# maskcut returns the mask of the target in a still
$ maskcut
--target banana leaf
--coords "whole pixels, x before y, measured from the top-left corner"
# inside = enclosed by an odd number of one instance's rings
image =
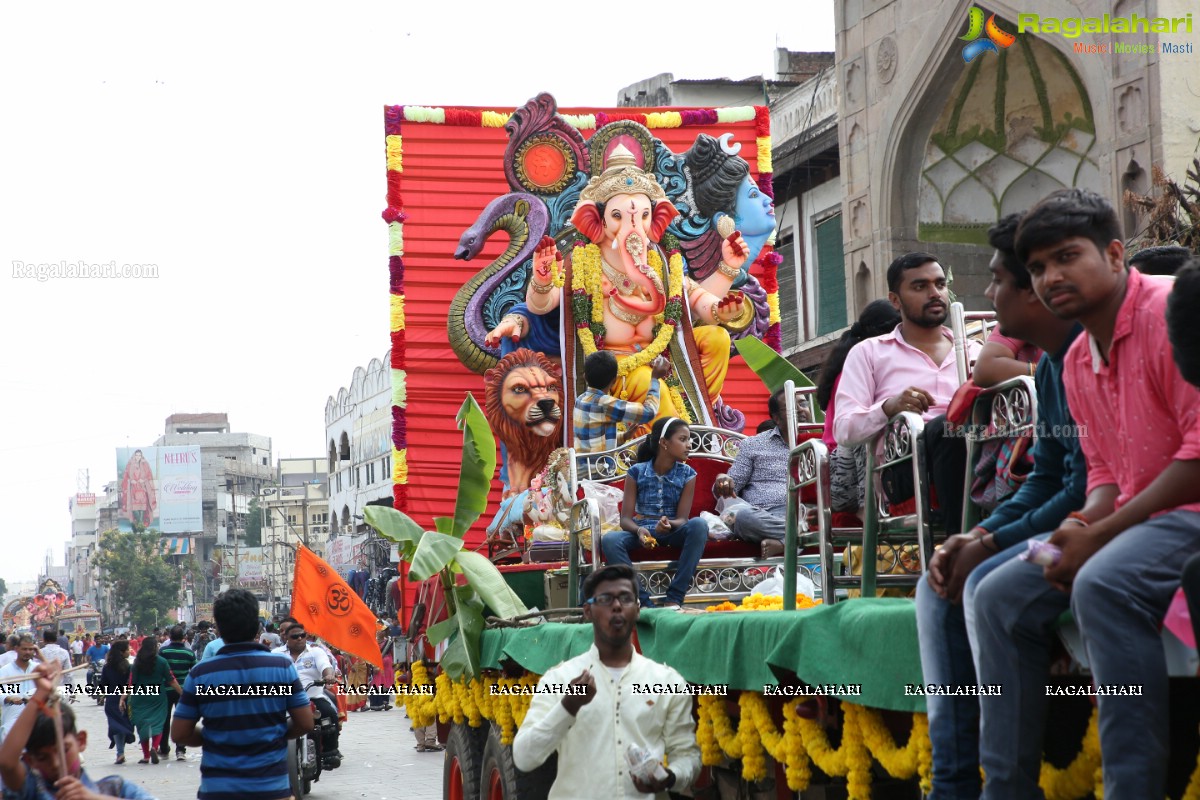
[[[745,337],[734,341],[736,348],[747,364],[764,383],[771,395],[783,388],[787,380],[792,380],[797,388],[816,386],[807,376],[780,354],[759,339]],[[824,413],[820,408],[816,408],[816,422],[824,422]]]
[[[463,546],[463,542],[461,538],[433,531],[426,531],[421,539],[410,562],[409,578],[416,581],[422,581],[439,572],[452,562]]]
[[[364,520],[383,537],[399,545],[402,559],[407,562],[411,562],[418,545],[425,533],[421,526],[404,513],[389,507],[373,505],[364,507]]]
[[[486,510],[491,481],[496,469],[496,443],[485,416],[472,395],[468,394],[457,416],[458,428],[463,431],[463,453],[452,528],[448,531],[443,529],[442,518],[434,521],[440,531],[461,538]]]
[[[527,609],[505,580],[494,564],[486,557],[476,552],[464,550],[458,553],[455,560],[467,578],[469,584],[497,617],[509,618],[527,613]]]
[[[458,627],[457,633],[440,660],[441,667],[453,681],[463,677],[477,677],[480,671],[480,643],[484,622],[482,615],[473,605],[461,604],[453,618]]]

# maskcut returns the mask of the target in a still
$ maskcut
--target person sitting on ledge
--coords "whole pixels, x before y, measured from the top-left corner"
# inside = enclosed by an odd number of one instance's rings
[[[717,475],[712,491],[717,498],[739,497],[751,505],[736,510],[732,529],[736,538],[761,545],[762,558],[776,557],[783,554],[786,525],[786,512],[789,447],[783,433],[786,427],[783,390],[778,390],[768,399],[768,411],[773,427],[743,441],[728,474]]]
[[[677,417],[659,419],[637,451],[637,461],[627,472],[621,518],[621,530],[609,532],[602,537],[602,549],[606,563],[633,565],[628,552],[639,545],[650,548],[663,545],[681,548],[682,552],[672,581],[666,592],[666,606],[678,608],[682,605],[707,540],[707,524],[700,518],[689,519],[695,488],[696,470],[686,464],[689,451],[690,431],[689,426]],[[648,592],[643,586],[639,591],[642,606],[654,605]]]

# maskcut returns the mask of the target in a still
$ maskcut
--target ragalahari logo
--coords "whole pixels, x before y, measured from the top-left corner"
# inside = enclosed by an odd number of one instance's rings
[[[969,31],[959,39],[968,43],[961,52],[965,63],[969,63],[981,54],[988,51],[998,53],[1000,49],[1006,49],[1016,41],[1016,36],[1004,31],[998,26],[994,13],[984,23],[985,12],[977,7],[972,7],[969,11]],[[986,39],[981,37],[986,33]]]

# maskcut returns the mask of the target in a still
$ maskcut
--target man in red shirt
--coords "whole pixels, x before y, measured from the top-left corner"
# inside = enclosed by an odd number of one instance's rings
[[[1053,193],[1034,207],[1022,221],[1015,244],[1040,298],[1058,317],[1081,321],[1086,332],[1074,341],[1064,360],[1064,387],[1087,462],[1087,500],[1081,512],[1073,512],[1050,537],[1063,553],[1057,564],[1045,567],[1013,559],[983,578],[975,593],[978,682],[1003,685],[1002,696],[981,698],[981,759],[986,778],[984,798],[1042,797],[1038,784],[1054,622],[1070,606],[1081,632],[1097,688],[1105,797],[1110,800],[1164,796],[1169,745],[1167,672],[1158,628],[1178,586],[1183,563],[1200,550],[1200,392],[1184,380],[1172,359],[1164,314],[1171,281],[1126,269],[1120,226],[1112,206],[1093,191],[1073,189]]]

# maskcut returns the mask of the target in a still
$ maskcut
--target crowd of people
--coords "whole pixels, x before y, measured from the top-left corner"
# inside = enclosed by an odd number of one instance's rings
[[[887,269],[888,300],[871,303],[835,347],[820,376],[817,396],[826,413],[825,440],[833,455],[834,509],[861,514],[865,495],[865,448],[899,412],[921,416],[935,524],[950,537],[934,556],[915,596],[924,680],[944,686],[1000,685],[999,696],[928,696],[934,798],[1040,798],[1039,779],[1056,622],[1067,609],[1074,613],[1095,682],[1099,687],[1137,687],[1137,693],[1099,692],[1099,731],[1107,798],[1163,797],[1169,748],[1167,670],[1159,639],[1162,619],[1182,582],[1196,623],[1200,619],[1200,328],[1189,317],[1200,305],[1200,261],[1182,247],[1149,248],[1127,259],[1118,214],[1107,200],[1090,190],[1070,189],[1049,195],[1028,212],[1007,216],[988,232],[994,254],[987,293],[999,325],[985,343],[969,343],[967,357],[976,364],[968,387],[961,384],[948,316],[951,301],[947,273],[933,253],[904,253]],[[638,664],[625,645],[639,606],[652,604],[644,589],[624,572],[604,570],[584,589],[598,647],[545,676],[587,687],[582,699],[536,700],[513,748],[518,765],[531,769],[557,748],[560,760],[600,763],[599,745],[576,739],[574,720],[602,700],[605,720],[620,707],[622,676]],[[697,472],[686,465],[688,426],[676,418],[657,419],[628,473],[620,530],[603,536],[605,562],[623,570],[637,545],[679,545],[679,574],[690,574],[704,547],[704,532],[690,516]],[[962,532],[967,443],[953,411],[957,399],[1017,376],[1030,376],[1036,387],[1039,423],[1033,450],[1001,449],[970,501],[983,507],[984,520]],[[775,425],[744,442],[728,474],[715,479],[715,494],[747,500],[734,519],[734,535],[756,543],[782,540],[788,451],[782,428],[782,396],[776,393],[768,406]],[[635,424],[653,416],[653,397],[640,408],[603,397],[608,364],[584,364],[594,398],[588,423],[612,447],[612,419]],[[914,498],[911,469],[881,474],[880,487],[893,509]],[[1047,542],[1059,552],[1047,566],[1021,557],[1033,539]],[[688,772],[681,737],[673,746],[671,786]],[[647,735],[661,748],[675,733],[658,718]],[[677,577],[667,596],[670,606],[682,603],[688,582]],[[615,781],[647,790],[629,776]],[[618,723],[617,735],[639,736]]]
[[[204,620],[193,627],[178,625],[140,635],[83,635],[60,646],[58,632],[45,631],[40,649],[31,634],[15,634],[0,645],[0,678],[19,678],[5,686],[0,717],[0,768],[5,798],[81,798],[102,795],[149,799],[147,791],[116,775],[94,782],[79,765],[78,754],[87,747],[87,731],[77,730],[69,704],[87,692],[103,702],[109,746],[118,765],[126,763],[126,746],[137,742],[142,750],[139,764],[157,764],[169,755],[173,741],[177,760],[187,760],[187,747],[202,747],[200,797],[233,796],[266,800],[291,796],[286,765],[286,741],[314,730],[313,708],[339,724],[321,728],[322,768],[340,767],[339,732],[347,711],[391,708],[390,690],[395,681],[388,629],[381,628],[377,642],[384,659],[384,670],[372,669],[364,659],[328,647],[291,616],[272,623],[260,619],[257,599],[246,590],[232,589],[217,597],[213,607],[215,625]],[[235,704],[219,687],[240,691],[257,684],[289,688],[286,692],[238,697]],[[51,702],[57,702],[66,748],[66,765],[59,759]],[[86,692],[78,682],[83,671],[67,669],[95,664],[95,678]],[[427,744],[428,730],[416,731],[420,750],[442,750],[435,740]],[[369,699],[352,690],[368,684],[379,688]]]

